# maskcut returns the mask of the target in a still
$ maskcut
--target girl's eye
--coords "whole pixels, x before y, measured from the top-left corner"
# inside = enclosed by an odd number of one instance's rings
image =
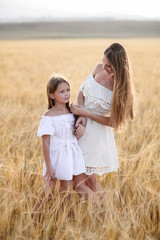
[[[70,92],[70,89],[66,90],[69,92]]]

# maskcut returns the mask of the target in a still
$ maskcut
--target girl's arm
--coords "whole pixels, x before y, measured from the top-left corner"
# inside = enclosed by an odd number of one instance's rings
[[[87,117],[103,125],[104,125],[112,127],[111,123],[110,122],[110,118],[108,117],[104,117],[93,113],[87,109],[85,107],[73,104],[71,104],[71,109],[72,113],[80,116]]]
[[[44,178],[48,176],[50,179],[54,180],[54,170],[51,165],[50,158],[50,136],[48,135],[43,135],[42,138],[42,146],[44,158],[46,166],[46,173],[44,177]]]
[[[78,141],[83,135],[85,131],[85,126],[81,124],[80,123],[76,129],[75,134]]]

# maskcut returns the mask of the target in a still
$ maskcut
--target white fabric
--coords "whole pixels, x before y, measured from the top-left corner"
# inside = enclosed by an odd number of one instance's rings
[[[111,108],[112,94],[113,92],[110,90],[104,87],[97,82],[95,80],[92,74],[88,76],[84,82],[80,87],[81,92],[82,91],[85,98],[85,106],[95,112],[97,112],[101,115],[104,115],[110,112]]]
[[[84,159],[86,168],[86,174],[90,175],[96,173],[99,175],[110,172],[117,171],[118,167],[118,158],[115,141],[113,133],[112,128],[98,123],[88,118],[87,119],[86,130],[84,134],[78,142],[83,154]],[[84,106],[94,113],[100,115],[105,116],[110,113],[112,97],[112,91],[104,87],[96,81],[92,75],[89,75],[84,82],[80,88],[85,98],[84,102]]]
[[[85,172],[85,168],[83,156],[81,151],[78,145],[78,143],[73,131],[74,122],[74,118],[73,114],[68,113],[70,114],[64,114],[64,115],[49,117],[51,116],[42,116],[38,130],[37,135],[38,136],[40,137],[44,135],[50,135],[50,158],[51,164],[53,168],[55,171],[55,178],[62,180],[72,180],[73,176],[74,175],[78,175]],[[46,165],[44,161],[43,170],[43,176],[45,175],[46,171]]]

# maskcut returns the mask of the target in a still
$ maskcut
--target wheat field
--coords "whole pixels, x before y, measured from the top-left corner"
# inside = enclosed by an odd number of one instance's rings
[[[0,48],[0,153],[0,239],[11,240],[27,239],[81,240],[129,240],[133,239],[142,240],[160,239],[160,162],[159,158],[160,152],[160,107],[159,103],[160,81],[160,39],[77,39],[17,41],[0,41]],[[107,46],[115,41],[121,43],[127,50],[131,63],[133,80],[137,94],[138,107],[134,121],[130,122],[124,131],[119,133],[114,132],[119,156],[119,169],[117,173],[112,173],[97,177],[105,190],[105,198],[103,209],[93,206],[91,199],[85,204],[72,189],[69,203],[59,196],[58,183],[53,197],[50,202],[41,208],[41,218],[35,225],[34,217],[36,213],[35,205],[39,198],[42,188],[42,172],[43,156],[41,148],[41,141],[36,135],[41,116],[47,108],[46,85],[48,79],[54,71],[65,76],[71,84],[71,101],[75,102],[79,87],[87,76],[100,61],[104,50]]]

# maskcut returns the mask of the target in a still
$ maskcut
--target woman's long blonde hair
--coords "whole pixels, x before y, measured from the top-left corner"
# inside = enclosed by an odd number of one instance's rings
[[[130,73],[130,69],[128,57],[126,51],[123,46],[118,43],[114,43],[108,47],[104,52],[104,54],[108,60],[109,61],[114,73],[114,83],[112,100],[111,111],[110,119],[112,126],[116,129],[120,128],[125,123],[127,119],[133,119],[134,117],[134,111],[133,92],[133,88]]]

